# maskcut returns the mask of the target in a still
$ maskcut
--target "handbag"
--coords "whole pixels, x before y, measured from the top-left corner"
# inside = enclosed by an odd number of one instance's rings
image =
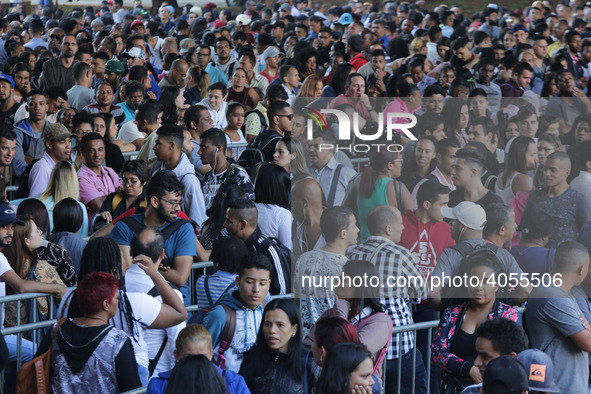
[[[52,368],[51,359],[51,346],[50,349],[41,355],[34,358],[30,361],[24,364],[18,374],[16,386],[16,394],[52,394],[51,379]],[[62,318],[57,323],[52,335],[52,344],[55,339],[57,333],[60,327],[68,318]]]

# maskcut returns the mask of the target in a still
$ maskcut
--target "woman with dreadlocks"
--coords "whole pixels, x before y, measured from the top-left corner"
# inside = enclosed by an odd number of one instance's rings
[[[148,348],[145,338],[146,329],[165,329],[180,323],[186,318],[186,311],[182,305],[176,305],[174,301],[179,301],[179,297],[160,275],[148,275],[153,281],[157,292],[162,298],[162,303],[150,295],[143,293],[126,292],[124,277],[122,270],[122,259],[119,247],[112,239],[99,237],[90,240],[84,250],[82,255],[79,281],[83,280],[85,276],[93,272],[106,272],[112,274],[120,281],[119,296],[119,308],[117,314],[109,320],[110,324],[128,334],[132,340],[138,366],[138,370],[143,386],[147,385],[148,379],[149,361]],[[63,298],[58,313],[58,318],[64,317],[73,318],[84,316],[78,306],[76,290],[70,290]]]

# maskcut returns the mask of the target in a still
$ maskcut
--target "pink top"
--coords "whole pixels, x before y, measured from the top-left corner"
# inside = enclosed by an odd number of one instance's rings
[[[362,118],[370,120],[371,116],[366,107],[359,98],[351,98],[356,102],[355,109],[359,114]],[[346,97],[343,93],[333,99],[328,107],[332,109],[339,107],[337,106],[344,104],[348,104],[353,105],[349,101],[349,97]]]
[[[86,205],[90,216],[95,213],[88,207],[88,203],[98,197],[106,196],[116,191],[117,187],[121,186],[121,180],[114,170],[108,167],[102,166],[101,176],[97,174],[89,168],[83,163],[77,174],[78,176],[80,191],[80,201]]]
[[[419,107],[412,111],[409,111],[407,106],[405,102],[401,98],[397,98],[386,106],[383,112],[384,120],[384,125],[388,125],[387,115],[390,113],[413,113],[421,107]],[[410,119],[406,118],[393,118],[393,122],[397,124],[401,124],[410,123]],[[398,129],[394,129],[398,131],[396,132],[402,133],[402,130]]]

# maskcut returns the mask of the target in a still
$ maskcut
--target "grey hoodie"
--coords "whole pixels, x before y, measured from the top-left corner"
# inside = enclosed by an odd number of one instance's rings
[[[25,119],[17,124],[14,130],[17,136],[17,140],[15,156],[13,162],[16,175],[20,175],[25,169],[27,165],[25,158],[27,155],[39,160],[44,155],[45,151],[45,146],[43,138],[43,133],[38,133],[32,130],[29,119]],[[26,151],[22,148],[27,148]],[[49,124],[47,121],[46,126]]]

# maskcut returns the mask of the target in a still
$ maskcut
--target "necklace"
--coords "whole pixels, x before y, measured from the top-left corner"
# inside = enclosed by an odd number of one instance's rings
[[[108,322],[104,320],[104,319],[100,317],[90,316],[85,316],[85,318],[97,320],[101,321],[105,324],[108,324]]]

